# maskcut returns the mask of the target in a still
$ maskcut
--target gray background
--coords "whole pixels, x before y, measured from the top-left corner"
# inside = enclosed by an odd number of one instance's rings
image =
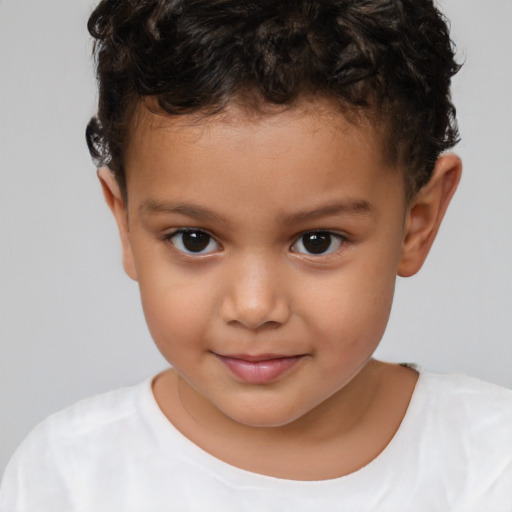
[[[0,0],[0,397],[0,474],[16,446],[34,425],[50,413],[91,394],[137,382],[167,366],[147,334],[135,284],[123,275],[116,229],[104,202],[84,143],[84,128],[95,108],[96,91],[90,55],[90,43],[85,26],[94,0]],[[456,150],[464,160],[464,177],[427,263],[418,276],[398,281],[396,301],[387,332],[377,355],[386,360],[415,362],[432,371],[467,373],[512,388],[512,174],[510,170],[512,159],[512,0],[446,0],[442,4],[451,20],[460,55],[466,62],[453,86],[463,140]]]

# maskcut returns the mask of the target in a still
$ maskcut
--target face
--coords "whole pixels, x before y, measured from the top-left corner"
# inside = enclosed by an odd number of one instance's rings
[[[402,173],[383,164],[378,135],[370,128],[353,125],[321,103],[251,119],[234,108],[222,118],[216,117],[198,122],[186,117],[173,120],[145,113],[133,132],[126,158],[128,217],[125,263],[128,273],[138,281],[148,327],[160,351],[195,392],[224,415],[240,423],[255,426],[289,425],[341,391],[368,362],[383,334],[389,315],[404,236],[405,201]]]

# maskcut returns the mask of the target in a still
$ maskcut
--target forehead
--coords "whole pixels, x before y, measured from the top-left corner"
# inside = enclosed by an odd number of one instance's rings
[[[396,170],[386,164],[382,152],[382,137],[380,132],[367,118],[343,115],[337,106],[326,100],[302,101],[293,107],[271,106],[256,111],[232,104],[222,112],[214,115],[194,114],[172,117],[155,113],[141,105],[132,120],[130,136],[125,155],[125,166],[129,198],[134,191],[163,190],[172,178],[175,193],[193,182],[198,192],[206,183],[224,182],[225,190],[237,194],[237,186],[271,195],[270,185],[286,182],[291,190],[296,182],[311,183],[320,188],[328,188],[344,173],[353,173],[371,170],[367,177],[373,176],[373,171],[396,174]]]
[[[165,140],[168,145],[174,137],[177,144],[187,138],[192,144],[206,135],[214,133],[221,137],[222,133],[228,136],[233,142],[245,135],[269,134],[282,140],[294,132],[314,137],[320,130],[324,137],[329,136],[333,137],[340,136],[349,137],[360,146],[365,146],[373,151],[382,149],[383,131],[370,115],[364,112],[342,111],[339,105],[330,100],[320,98],[305,99],[291,106],[286,106],[260,102],[249,105],[241,101],[234,101],[218,113],[210,114],[202,111],[178,116],[171,116],[161,111],[155,98],[149,98],[136,105],[130,118],[125,155],[125,159],[137,158],[137,153],[144,150],[150,142],[155,145],[161,144]],[[386,161],[382,153],[382,160]]]

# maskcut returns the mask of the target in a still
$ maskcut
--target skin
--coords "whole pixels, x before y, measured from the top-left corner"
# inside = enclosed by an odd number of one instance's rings
[[[388,445],[404,416],[418,375],[413,370],[372,360],[372,355],[382,338],[390,313],[396,277],[414,275],[425,260],[461,174],[461,162],[454,154],[439,158],[431,180],[410,202],[405,199],[402,172],[383,163],[379,134],[372,126],[352,124],[321,99],[287,110],[256,116],[233,106],[224,115],[200,120],[191,116],[171,119],[140,109],[125,156],[127,204],[108,168],[98,171],[107,202],[115,215],[121,235],[125,271],[139,283],[146,320],[157,347],[174,368],[159,375],[153,383],[154,397],[167,418],[192,441],[216,457],[244,469],[281,478],[312,480],[334,478],[358,470],[376,457]],[[241,379],[227,366],[225,356],[246,358],[294,357],[292,366],[273,380],[254,383]],[[204,254],[187,254],[179,229],[202,230],[212,236]],[[319,231],[333,233],[329,250],[322,254],[308,254],[301,235]]]

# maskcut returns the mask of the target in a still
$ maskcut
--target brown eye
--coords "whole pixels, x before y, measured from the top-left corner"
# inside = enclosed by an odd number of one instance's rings
[[[201,230],[194,230],[184,230],[176,232],[169,238],[170,242],[180,251],[189,254],[205,254],[219,250],[220,246],[209,234]]]
[[[342,244],[343,240],[343,236],[327,231],[314,231],[303,234],[292,247],[291,250],[294,252],[313,255],[322,255],[330,253],[339,248]]]

